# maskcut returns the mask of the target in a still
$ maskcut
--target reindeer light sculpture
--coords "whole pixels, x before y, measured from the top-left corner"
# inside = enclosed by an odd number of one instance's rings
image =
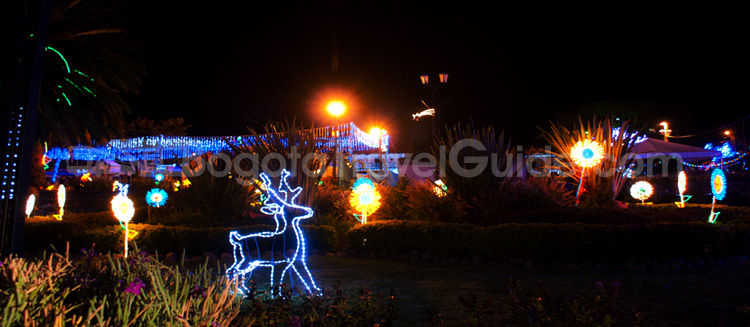
[[[282,283],[288,272],[292,286],[296,275],[308,293],[316,293],[320,291],[315,282],[306,264],[306,258],[305,239],[299,224],[301,220],[311,218],[315,212],[310,208],[295,204],[296,199],[302,191],[302,187],[292,189],[287,182],[290,173],[284,169],[281,175],[279,187],[275,188],[267,174],[261,172],[262,188],[268,193],[260,212],[273,217],[276,225],[276,230],[242,235],[237,231],[230,232],[229,241],[233,248],[234,262],[226,271],[228,276],[239,281],[239,291],[247,295],[249,291],[244,283],[251,278],[255,269],[266,268],[270,269],[270,286],[274,288],[274,282]],[[258,248],[258,258],[246,257],[244,245],[253,240],[257,247],[258,241],[264,239],[273,241],[278,237],[282,237],[285,242],[292,242],[288,247],[286,243],[284,250],[290,249],[295,251],[290,257],[285,250],[283,259],[275,259],[272,255],[270,259],[261,258]]]

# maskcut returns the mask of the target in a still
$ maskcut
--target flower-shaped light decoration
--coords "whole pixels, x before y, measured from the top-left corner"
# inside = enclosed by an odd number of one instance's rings
[[[380,205],[380,196],[371,180],[364,178],[360,178],[355,181],[352,187],[353,188],[350,199],[350,204],[355,211],[362,212],[362,224],[367,223],[367,215],[372,213],[378,209]]]
[[[28,198],[26,203],[25,212],[28,218],[32,212],[35,205],[35,196],[34,194],[30,194]]]
[[[448,189],[447,185],[445,185],[443,181],[439,179],[438,179],[434,182],[435,186],[433,188],[434,193],[439,197],[442,197],[446,195]]]
[[[147,203],[152,206],[157,208],[164,205],[168,198],[168,194],[163,190],[158,188],[154,188],[147,193],[146,198]]]
[[[714,169],[711,175],[711,183],[713,196],[720,201],[724,199],[726,195],[727,190],[726,189],[727,180],[724,172],[720,169]]]
[[[712,171],[711,178],[711,186],[713,197],[711,211],[708,221],[710,223],[715,223],[717,219],[720,212],[715,212],[714,209],[716,200],[722,200],[725,198],[727,190],[727,180],[725,175],[722,170],[717,168]]]
[[[687,183],[687,177],[685,172],[681,170],[678,174],[678,190],[681,196],[686,191]]]
[[[632,185],[630,191],[631,196],[634,198],[642,201],[642,203],[647,199],[653,194],[653,188],[651,184],[645,181],[639,181]]]
[[[128,250],[128,240],[132,239],[137,233],[137,232],[129,230],[128,222],[132,220],[134,213],[134,204],[127,196],[129,185],[121,183],[117,181],[113,185],[113,190],[119,188],[119,193],[111,200],[112,210],[114,215],[119,221],[121,226],[125,230],[124,245],[124,257],[127,258]]]
[[[604,149],[598,142],[587,139],[578,142],[571,148],[571,156],[575,164],[583,168],[589,168],[597,165],[604,158]]]
[[[66,199],[66,190],[64,185],[60,185],[58,188],[57,196],[58,204],[60,208],[60,211],[58,215],[54,215],[55,218],[61,221],[64,213],[64,206]]]
[[[580,195],[585,173],[585,169],[596,166],[603,158],[604,149],[598,142],[587,139],[582,140],[584,141],[579,141],[570,149],[570,155],[575,164],[581,167],[581,177],[579,180],[579,185],[576,194],[576,205],[579,204]]]
[[[134,215],[134,206],[133,201],[125,196],[118,195],[113,198],[111,202],[113,212],[115,217],[120,221],[124,223],[128,223],[132,219]]]
[[[677,184],[680,198],[680,202],[676,202],[677,206],[681,208],[685,208],[685,201],[689,200],[692,196],[690,195],[684,195],[685,192],[687,188],[687,177],[685,171],[680,171],[678,174],[678,182]]]
[[[158,183],[164,180],[165,178],[164,174],[160,173],[157,173],[153,175],[154,180],[156,185],[160,184]]]

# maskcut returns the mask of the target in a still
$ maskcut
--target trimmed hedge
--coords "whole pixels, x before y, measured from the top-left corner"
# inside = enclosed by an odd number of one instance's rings
[[[729,225],[687,222],[659,223],[623,226],[575,223],[561,224],[542,223],[508,224],[486,227],[467,224],[452,224],[404,221],[378,221],[352,228],[346,236],[349,247],[365,252],[396,254],[409,253],[413,251],[426,252],[443,257],[470,257],[477,255],[487,260],[498,261],[516,257],[548,262],[591,261],[621,262],[629,260],[675,258],[688,258],[747,254],[750,247],[750,226],[745,224]]]
[[[157,251],[161,254],[172,252],[181,253],[183,250],[190,254],[201,254],[208,251],[218,254],[232,251],[232,247],[228,240],[229,231],[238,230],[245,233],[274,230],[276,226],[264,225],[255,225],[239,227],[198,228],[141,224],[132,224],[128,227],[139,233],[131,243],[131,248],[137,246],[139,250],[153,253]],[[77,251],[82,248],[90,248],[95,242],[95,249],[99,252],[121,252],[123,247],[123,238],[124,232],[118,225],[98,226],[89,226],[76,223],[66,222],[50,221],[26,224],[24,249],[28,251],[49,250],[51,244],[59,251],[63,251],[66,246],[66,242],[70,242],[70,251]],[[307,250],[318,249],[322,252],[337,250],[339,242],[339,235],[332,226],[301,226],[306,236]]]

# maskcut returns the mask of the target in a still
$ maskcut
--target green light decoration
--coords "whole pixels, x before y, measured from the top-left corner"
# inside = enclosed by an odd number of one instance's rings
[[[86,74],[80,71],[81,70],[74,69],[73,71],[79,74],[80,75],[81,75],[88,78],[92,81],[95,81],[94,78],[93,78]]]
[[[69,106],[73,106],[72,105],[69,99],[65,93],[63,91],[62,94],[63,96],[67,102]]]
[[[44,49],[46,50],[51,50],[57,54],[63,61],[66,67],[68,73],[72,72],[71,71],[68,63],[64,56],[57,50],[49,46]]]

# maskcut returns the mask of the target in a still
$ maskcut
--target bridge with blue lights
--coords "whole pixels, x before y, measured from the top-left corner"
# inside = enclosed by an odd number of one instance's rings
[[[94,161],[105,160],[129,162],[146,160],[151,161],[187,158],[199,156],[205,153],[217,153],[225,151],[232,151],[232,146],[243,147],[247,146],[251,147],[258,142],[258,138],[263,141],[270,141],[275,137],[269,133],[255,136],[251,135],[231,136],[148,136],[123,139],[114,139],[99,146],[89,146],[81,145],[64,148],[57,147],[49,148],[45,154],[50,160],[71,160]],[[387,133],[382,135],[372,135],[360,129],[353,122],[336,126],[328,126],[304,130],[300,133],[311,133],[316,141],[316,145],[323,152],[330,152],[336,147],[340,151],[352,154],[361,153],[371,153],[379,150],[387,154],[390,143],[390,137]],[[287,143],[286,139],[281,139],[281,143]]]

